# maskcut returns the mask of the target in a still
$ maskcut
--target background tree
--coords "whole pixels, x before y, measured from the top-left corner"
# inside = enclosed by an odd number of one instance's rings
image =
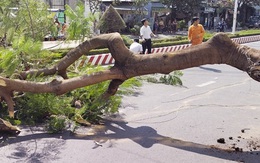
[[[100,9],[101,2],[96,0],[87,0],[89,7],[90,11],[93,15],[97,12],[101,10]]]
[[[93,0],[81,0],[82,3],[78,3],[78,6],[82,6],[80,4],[88,3],[87,4],[86,6],[84,4],[84,7],[89,7],[88,9],[85,9],[85,11],[89,9],[90,13],[85,13],[84,17],[85,16],[91,23],[92,21],[92,25],[87,27],[87,28],[91,28],[94,29],[90,32],[94,33],[98,33],[97,28],[97,23],[101,16],[100,10],[102,13],[103,9],[104,11],[106,7],[101,1]]]
[[[246,5],[253,6],[260,5],[260,0],[239,0],[238,2],[238,6],[242,6],[243,4]],[[234,0],[233,1],[234,3]]]
[[[126,28],[126,26],[124,21],[117,11],[116,11],[112,5],[111,4],[102,16],[99,22],[98,27],[101,31],[101,32],[106,33],[114,32],[118,32],[122,29]]]
[[[238,21],[242,23],[242,25],[245,25],[249,17],[249,16],[254,15],[254,10],[253,6],[255,6],[260,5],[260,0],[239,0],[238,3],[238,8],[239,14]],[[230,9],[232,10],[234,9],[234,5],[235,1],[233,0],[220,0],[216,2],[218,7],[226,9]]]
[[[245,24],[249,18],[249,16],[254,15],[254,10],[253,6],[255,6],[260,5],[260,0],[239,0],[238,5],[238,11],[240,12],[239,17],[239,21],[243,23],[241,24]]]
[[[133,5],[136,9],[135,11],[134,9],[134,14],[138,14],[137,15],[139,14],[144,15],[144,6],[148,4],[149,0],[135,0],[133,4]]]
[[[177,17],[177,14],[184,14],[186,18],[190,20],[193,16],[198,16],[196,15],[200,12],[201,2],[204,0],[161,0],[162,3],[166,5],[170,8],[171,8],[172,12],[172,17],[175,18]]]

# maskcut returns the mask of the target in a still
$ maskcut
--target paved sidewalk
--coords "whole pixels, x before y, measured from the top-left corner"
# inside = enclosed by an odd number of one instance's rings
[[[43,49],[51,50],[62,49],[69,49],[77,47],[81,42],[79,41],[44,41],[43,44]]]

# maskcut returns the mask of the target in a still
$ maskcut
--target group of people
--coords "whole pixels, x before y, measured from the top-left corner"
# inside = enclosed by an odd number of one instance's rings
[[[62,40],[64,40],[66,37],[67,24],[65,23],[61,23],[57,20],[59,19],[57,18],[55,19],[54,20],[54,24],[57,30],[56,29],[56,33],[52,33],[51,31],[46,35],[44,40],[47,41]]]
[[[138,39],[134,39],[134,41],[130,46],[130,50],[135,53],[138,54],[145,54],[147,49],[147,53],[150,54],[151,52],[152,44],[151,37],[157,37],[152,31],[149,25],[149,23],[147,19],[142,19],[141,22],[142,22],[142,26],[140,29],[140,39],[138,38]],[[200,44],[203,42],[203,38],[205,33],[204,27],[198,22],[200,21],[198,17],[194,17],[192,20],[192,25],[189,27],[188,32],[188,38],[192,46]],[[139,40],[142,42],[140,43],[139,44]]]
[[[167,24],[165,25],[163,18],[162,20],[161,18],[159,22],[157,19],[154,23],[153,28],[155,34],[160,31],[162,33],[167,32],[171,34],[174,34],[177,30],[177,21],[176,19],[172,20],[169,20]]]
[[[219,22],[217,26],[217,32],[224,32],[227,25],[225,21],[223,20]]]
[[[149,25],[149,23],[147,19],[143,19],[141,20],[142,24],[142,27],[140,29],[140,39],[142,44],[139,43],[139,37],[138,39],[134,39],[134,43],[130,45],[130,50],[134,52],[135,53],[141,54],[145,54],[147,48],[148,54],[152,53],[151,52],[152,44],[151,37],[157,37],[152,31]]]
[[[66,23],[60,23],[57,18],[56,18],[54,23],[57,29],[57,39],[65,39],[65,35],[66,33],[67,27]]]

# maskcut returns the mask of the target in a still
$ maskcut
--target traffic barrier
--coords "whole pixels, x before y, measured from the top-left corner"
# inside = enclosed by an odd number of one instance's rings
[[[87,56],[86,58],[80,59],[77,61],[76,66],[82,66],[87,64],[94,65],[104,65],[113,64],[115,61],[110,53],[105,53],[107,54],[101,54],[97,55]],[[152,48],[151,52],[154,53],[159,53],[172,52],[184,49],[192,45],[188,44],[182,44],[184,45],[168,46],[169,47]],[[260,41],[260,35],[255,35],[257,36],[250,36],[237,38],[233,38],[232,40],[237,43],[240,44],[251,42]]]
[[[81,59],[77,62],[79,62],[81,63],[76,65],[83,65],[87,64],[94,65],[104,65],[113,64],[115,61],[112,56],[111,53],[105,53],[107,54],[102,54],[89,56],[85,59]],[[168,46],[169,47],[152,48],[151,53],[159,53],[172,52],[184,49],[190,46],[190,44],[182,44],[184,45]]]
[[[233,38],[232,40],[237,43],[240,44],[247,43],[251,42],[260,41],[260,35],[255,35],[257,36],[249,36],[245,37]]]
[[[190,44],[184,44],[182,45],[172,46],[164,47],[156,48],[152,48],[151,53],[159,53],[172,52],[184,49],[190,46]]]

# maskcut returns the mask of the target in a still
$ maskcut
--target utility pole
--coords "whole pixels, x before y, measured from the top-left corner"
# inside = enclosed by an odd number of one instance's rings
[[[236,27],[237,17],[237,12],[238,4],[238,0],[235,0],[234,10],[233,17],[233,21],[232,34],[235,34]]]

